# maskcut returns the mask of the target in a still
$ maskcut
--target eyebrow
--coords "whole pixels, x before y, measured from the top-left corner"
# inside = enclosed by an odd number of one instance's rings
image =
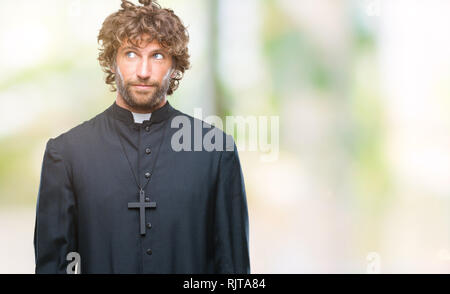
[[[122,52],[127,50],[132,49],[130,50],[140,51],[140,49],[134,46],[129,45],[121,49]],[[167,51],[162,48],[156,48],[158,49],[151,50],[150,53],[161,52],[167,53]]]

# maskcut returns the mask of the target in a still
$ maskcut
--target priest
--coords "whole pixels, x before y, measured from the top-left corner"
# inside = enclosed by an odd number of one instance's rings
[[[173,273],[196,274],[225,273],[250,273],[247,203],[243,176],[236,146],[230,136],[213,127],[202,128],[201,137],[215,130],[214,147],[223,142],[222,148],[183,149],[175,148],[173,144],[178,143],[180,127],[193,126],[202,122],[172,107],[167,99],[177,88],[185,70],[189,69],[188,34],[180,19],[169,9],[163,9],[154,1],[140,0],[141,5],[135,5],[128,1],[122,1],[121,9],[106,18],[98,36],[100,47],[99,61],[106,75],[106,82],[117,95],[113,104],[95,117],[48,141],[44,154],[38,195],[34,238],[36,273],[72,273],[72,257],[77,256],[77,269],[82,273]],[[185,143],[194,141],[194,132],[180,139]]]

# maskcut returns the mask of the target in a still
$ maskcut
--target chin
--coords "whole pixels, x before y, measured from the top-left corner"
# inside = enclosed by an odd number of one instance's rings
[[[161,100],[157,99],[149,99],[147,100],[139,100],[134,102],[138,102],[135,104],[142,108],[149,109],[149,108],[153,108],[160,104],[161,102]]]
[[[153,89],[143,90],[136,90],[138,89],[134,90],[135,94],[140,95],[144,95],[144,94],[148,95],[148,94],[153,92]]]

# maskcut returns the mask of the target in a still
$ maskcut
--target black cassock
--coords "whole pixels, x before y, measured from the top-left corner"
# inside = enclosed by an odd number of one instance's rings
[[[82,273],[250,273],[248,233],[248,214],[245,187],[236,145],[232,142],[231,151],[227,151],[225,142],[228,136],[219,130],[223,137],[224,150],[198,151],[174,150],[172,140],[184,124],[172,125],[174,118],[182,116],[191,123],[192,147],[194,140],[194,124],[201,121],[176,110],[167,101],[164,106],[153,112],[151,118],[141,124],[135,123],[131,112],[114,103],[102,113],[65,133],[47,142],[42,168],[37,205],[34,240],[36,264],[36,273],[65,273],[73,257],[67,258],[71,251],[79,254]],[[202,137],[211,130],[213,129],[201,128]],[[143,190],[142,196],[137,181]]]

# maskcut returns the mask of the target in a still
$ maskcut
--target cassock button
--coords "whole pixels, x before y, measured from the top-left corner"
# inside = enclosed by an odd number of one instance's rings
[[[147,249],[146,252],[148,255],[152,255],[152,250],[151,249]]]
[[[146,225],[148,229],[149,227],[149,230],[152,226],[151,223],[147,223]]]
[[[145,131],[149,132],[150,130],[150,126],[146,126],[145,129]]]
[[[144,174],[146,175],[145,176],[147,179],[150,178],[151,174],[148,172]]]
[[[146,154],[150,154],[151,153],[151,149],[150,148],[146,148],[145,152]]]

